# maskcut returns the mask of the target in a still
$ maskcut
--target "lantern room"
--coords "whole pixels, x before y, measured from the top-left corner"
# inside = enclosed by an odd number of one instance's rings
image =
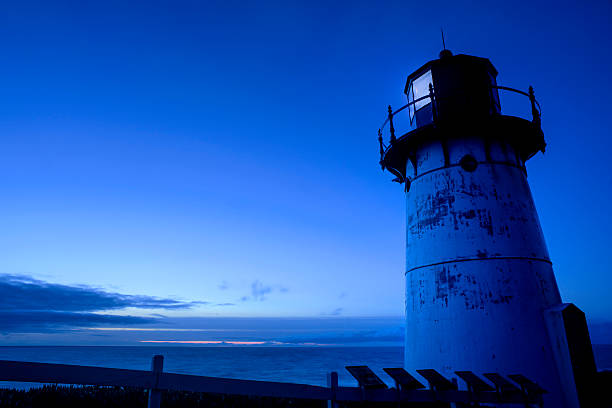
[[[393,180],[402,183],[407,182],[406,165],[408,160],[415,160],[415,152],[423,145],[436,141],[440,142],[445,153],[444,166],[449,165],[447,140],[468,137],[480,137],[486,146],[502,141],[512,147],[522,165],[539,151],[544,151],[546,145],[541,127],[540,108],[535,98],[533,88],[529,87],[527,92],[496,84],[497,71],[488,59],[464,54],[454,55],[447,49],[440,52],[440,58],[428,62],[407,77],[404,93],[408,100],[406,104],[395,111],[389,105],[387,118],[378,130],[378,136],[381,167],[397,177]],[[531,118],[526,118],[502,114],[499,95],[499,90],[527,96],[531,109]]]
[[[448,50],[443,50],[440,54],[440,58],[429,62],[408,76],[404,92],[408,98],[410,119],[412,123],[416,122],[416,128],[438,121],[467,121],[475,119],[481,119],[483,115],[499,114],[501,110],[496,82],[497,71],[488,59],[466,55],[454,55]]]

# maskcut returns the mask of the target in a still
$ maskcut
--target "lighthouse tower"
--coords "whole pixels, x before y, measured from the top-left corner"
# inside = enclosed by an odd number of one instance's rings
[[[469,370],[478,375],[485,373],[523,374],[548,391],[544,398],[546,407],[578,407],[578,401],[562,313],[563,307],[537,213],[527,180],[526,161],[545,148],[538,105],[531,88],[526,92],[496,85],[497,71],[488,59],[465,55],[455,55],[444,49],[438,59],[428,62],[408,76],[404,91],[409,103],[395,112],[389,107],[388,117],[379,133],[381,167],[396,176],[394,180],[403,184],[406,196],[406,305],[405,368],[409,371],[430,367],[452,377],[455,371]],[[525,118],[503,115],[499,97],[500,90],[524,95],[525,106],[531,108],[531,117]],[[410,121],[408,133],[399,134],[400,120]]]

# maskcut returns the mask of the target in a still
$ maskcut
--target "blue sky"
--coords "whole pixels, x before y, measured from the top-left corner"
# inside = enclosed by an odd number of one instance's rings
[[[190,322],[200,329],[211,326],[203,318],[304,319],[335,322],[338,332],[349,326],[354,333],[364,333],[369,323],[385,315],[385,327],[370,328],[386,334],[402,318],[404,298],[404,198],[401,190],[378,166],[376,133],[389,105],[402,105],[405,76],[439,53],[441,25],[450,50],[489,58],[499,71],[499,84],[524,89],[532,84],[542,107],[542,123],[549,148],[528,163],[529,178],[563,299],[578,304],[594,323],[612,321],[610,260],[607,256],[612,226],[609,205],[612,194],[611,136],[608,121],[612,83],[609,78],[612,5],[609,1],[575,2],[338,2],[41,2],[4,3],[0,17],[0,182],[0,268],[8,292],[21,288],[28,303],[18,310],[4,303],[0,343],[36,342],[42,344],[66,342],[54,329],[111,325],[136,326]],[[77,293],[100,302],[86,307],[87,300],[72,307],[43,302],[27,293]],[[17,328],[5,324],[17,311],[32,318],[30,326]],[[116,333],[101,342],[123,342],[128,337]],[[333,330],[322,323],[321,330],[333,337]],[[520,106],[509,100],[504,106],[520,110]],[[57,313],[42,320],[41,310]],[[58,326],[40,324],[58,320]]]

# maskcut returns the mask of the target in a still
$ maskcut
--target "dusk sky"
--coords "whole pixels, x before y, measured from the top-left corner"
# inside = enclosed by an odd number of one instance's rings
[[[310,2],[182,1],[154,2],[4,2],[0,14],[0,226],[0,344],[138,344],[142,341],[275,341],[292,343],[350,343],[353,339],[398,343],[404,311],[405,201],[403,191],[378,165],[377,130],[385,118],[387,105],[403,106],[405,76],[438,55],[441,48],[440,27],[444,28],[447,47],[454,52],[489,58],[499,72],[498,84],[525,90],[532,84],[542,108],[542,124],[548,147],[527,163],[528,176],[563,300],[580,306],[591,320],[594,342],[612,342],[612,280],[610,252],[612,186],[611,133],[612,1],[583,2],[537,1],[511,2]],[[503,113],[529,113],[527,103],[501,99]],[[99,328],[145,329],[140,331],[103,330]]]

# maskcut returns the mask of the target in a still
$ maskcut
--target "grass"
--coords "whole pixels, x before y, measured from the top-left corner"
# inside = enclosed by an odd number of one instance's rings
[[[0,389],[0,408],[48,408],[52,407],[71,408],[101,408],[105,407],[122,408],[147,408],[148,391],[139,388],[119,387],[46,385],[39,388],[32,388],[28,390]],[[161,408],[168,408],[243,408],[279,408],[283,407],[302,408],[326,408],[326,401],[290,399],[280,398],[228,395],[179,391],[163,391],[162,396]]]

